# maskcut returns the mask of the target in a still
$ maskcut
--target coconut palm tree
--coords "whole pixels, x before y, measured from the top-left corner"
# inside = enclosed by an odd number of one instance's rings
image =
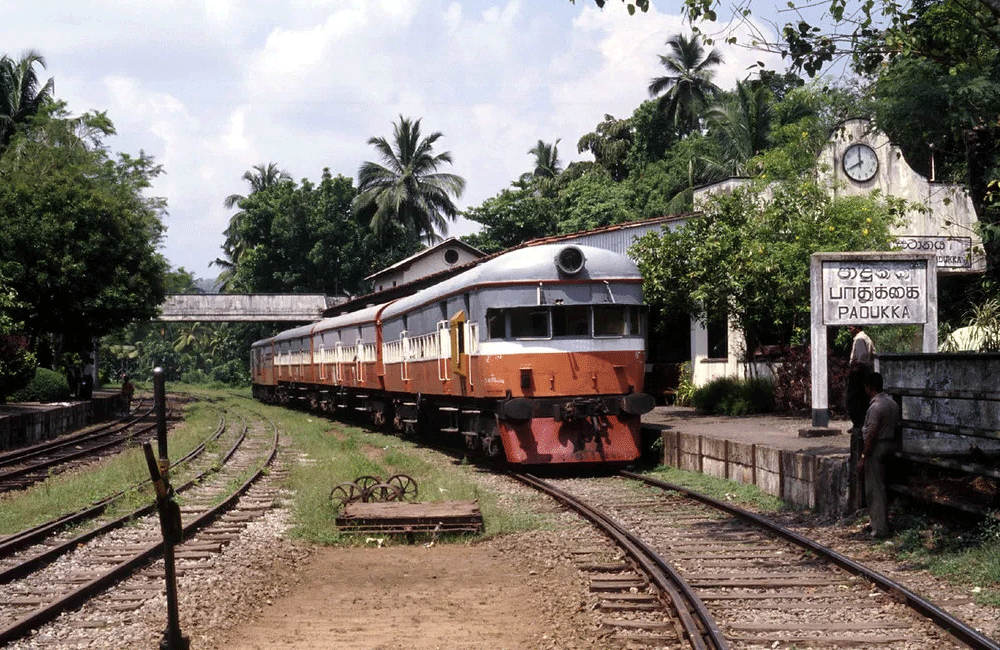
[[[659,55],[660,62],[667,71],[667,75],[651,79],[648,89],[651,97],[661,95],[659,105],[681,136],[691,133],[699,126],[700,109],[708,104],[708,99],[720,90],[711,80],[715,73],[711,68],[723,62],[722,56],[714,48],[706,55],[698,37],[679,34],[665,41],[672,51],[670,55]]]
[[[751,171],[747,169],[746,164],[749,160],[770,146],[773,113],[775,105],[769,89],[763,84],[746,81],[737,83],[735,95],[732,100],[712,107],[706,114],[706,119],[716,132],[721,144],[721,154],[720,167],[729,175],[744,175]]]
[[[223,234],[226,236],[223,246],[224,258],[218,258],[211,263],[223,269],[219,278],[222,290],[227,288],[229,281],[239,262],[240,258],[246,249],[246,243],[242,236],[242,223],[246,215],[241,208],[231,216],[227,227]],[[254,165],[251,170],[245,171],[241,178],[248,182],[251,188],[250,196],[258,192],[262,192],[283,182],[291,181],[292,177],[287,171],[279,169],[276,163],[272,163]],[[225,198],[224,204],[227,210],[238,206],[248,197],[238,194],[232,194]]]
[[[561,163],[559,159],[557,146],[561,139],[557,139],[554,143],[549,144],[540,139],[534,147],[528,150],[528,153],[534,156],[534,167],[532,171],[521,176],[524,180],[536,179],[552,179],[559,175],[562,171]]]
[[[400,115],[399,122],[394,125],[394,134],[391,142],[381,137],[372,137],[368,141],[380,155],[383,164],[367,161],[360,166],[358,174],[358,193],[352,205],[356,215],[369,217],[371,230],[379,237],[397,234],[423,239],[429,243],[441,239],[438,233],[447,234],[447,220],[457,218],[458,210],[451,197],[459,198],[465,187],[465,180],[458,175],[436,171],[445,163],[452,164],[451,152],[433,154],[433,146],[443,134],[438,131],[421,138],[420,119],[414,121]]]
[[[35,65],[45,67],[44,57],[30,49],[18,61],[6,55],[0,57],[0,153],[6,148],[18,125],[24,122],[38,111],[42,104],[52,99],[55,84],[51,77],[42,84],[36,72]]]
[[[251,185],[251,194],[265,190],[282,182],[293,180],[287,171],[279,169],[276,163],[272,163],[254,165],[252,169],[243,173],[242,178]],[[231,209],[247,197],[237,194],[231,194],[224,201],[226,209]]]
[[[774,145],[773,134],[776,129],[817,115],[816,106],[805,98],[798,96],[787,96],[780,104],[767,85],[755,79],[737,82],[735,93],[725,101],[710,108],[706,113],[706,120],[721,145],[721,156],[714,166],[727,176],[757,174],[761,170],[748,168],[748,162]]]

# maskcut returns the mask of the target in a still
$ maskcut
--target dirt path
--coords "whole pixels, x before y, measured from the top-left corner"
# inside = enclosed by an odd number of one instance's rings
[[[300,567],[288,592],[265,605],[261,615],[230,628],[227,639],[216,646],[218,650],[329,649],[374,650],[459,648],[469,650],[534,649],[544,647],[591,647],[573,644],[554,646],[552,614],[564,607],[554,581],[566,579],[572,584],[575,572],[555,568],[545,576],[524,564],[517,567],[508,554],[488,545],[399,546],[380,548],[320,548]]]

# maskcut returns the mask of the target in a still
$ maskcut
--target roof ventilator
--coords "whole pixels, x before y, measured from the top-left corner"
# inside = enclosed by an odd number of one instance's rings
[[[586,260],[582,250],[578,247],[574,246],[566,246],[560,250],[556,257],[556,265],[560,272],[566,275],[572,276],[580,273],[584,269]]]

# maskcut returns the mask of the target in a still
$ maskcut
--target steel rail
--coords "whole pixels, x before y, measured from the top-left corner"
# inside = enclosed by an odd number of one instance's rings
[[[156,509],[155,502],[136,509],[115,519],[54,546],[48,548],[44,551],[21,562],[15,566],[0,572],[0,584],[4,584],[24,577],[91,540],[127,524],[140,517],[152,514]],[[177,488],[175,493],[182,493],[197,485],[208,476],[218,471],[218,465],[207,469]],[[223,459],[223,464],[235,453],[246,437],[246,428]]]
[[[609,516],[579,499],[532,475],[511,472],[512,477],[553,497],[596,525],[619,545],[650,577],[660,590],[668,595],[691,645],[697,650],[728,650],[730,646],[710,613],[694,591],[673,567],[666,562],[647,545]]]
[[[132,439],[139,437],[155,429],[157,425],[155,422],[144,426],[122,438],[116,438],[104,443],[92,446],[67,454],[56,456],[50,459],[21,468],[0,472],[0,482],[6,481],[41,471],[48,468],[64,464],[75,459],[87,457],[101,451],[121,445]],[[94,438],[111,435],[106,433]],[[1,484],[0,491],[6,491]],[[72,441],[78,444],[80,440]]]
[[[61,529],[99,516],[105,512],[110,505],[127,494],[141,489],[152,482],[150,478],[95,501],[80,510],[66,514],[23,530],[0,539],[0,558],[6,557],[13,553],[41,540]],[[223,415],[217,428],[209,438],[198,445],[178,460],[174,467],[185,464],[197,457],[204,451],[208,443],[218,439],[225,430],[226,421]]]
[[[163,542],[158,542],[119,564],[111,570],[65,595],[58,600],[35,611],[6,628],[0,630],[0,646],[25,636],[32,630],[55,619],[63,612],[80,606],[94,596],[120,581],[128,577],[137,570],[160,558],[163,553]],[[224,513],[263,476],[277,454],[279,438],[277,427],[272,424],[274,435],[271,451],[258,470],[224,500],[182,528],[182,539],[187,540]]]
[[[620,475],[667,490],[675,491],[742,519],[746,520],[819,556],[847,571],[871,582],[884,591],[904,600],[909,607],[926,617],[950,634],[975,650],[1000,650],[1000,644],[896,581],[835,551],[761,516],[733,505],[676,485],[629,471],[621,471]]]

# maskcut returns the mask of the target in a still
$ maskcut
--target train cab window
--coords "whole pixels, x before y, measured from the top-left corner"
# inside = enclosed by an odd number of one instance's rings
[[[594,336],[599,337],[615,337],[626,336],[630,334],[630,327],[634,320],[638,321],[638,312],[636,308],[634,317],[631,313],[634,308],[628,305],[594,305]],[[638,328],[637,321],[635,327]]]
[[[552,331],[553,337],[590,337],[590,308],[586,305],[557,305],[552,307]]]
[[[511,337],[516,338],[549,338],[549,313],[548,309],[535,307],[515,308],[510,310]]]
[[[487,325],[487,335],[489,339],[502,339],[506,337],[506,314],[505,310],[493,308],[489,308],[486,315]]]

